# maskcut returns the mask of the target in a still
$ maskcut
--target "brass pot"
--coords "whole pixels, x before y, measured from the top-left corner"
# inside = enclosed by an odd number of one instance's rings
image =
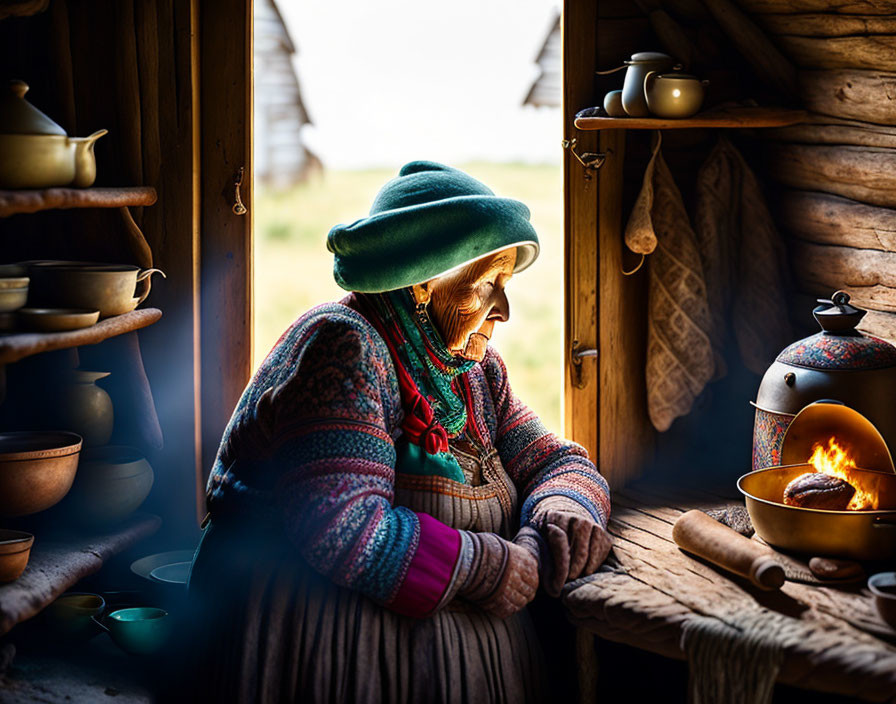
[[[858,560],[891,560],[896,557],[896,474],[862,469],[850,469],[850,481],[866,489],[876,489],[879,493],[880,510],[840,511],[796,507],[782,503],[784,489],[789,482],[802,474],[816,471],[810,464],[797,464],[754,471],[740,477],[736,485],[745,498],[747,509],[757,534],[772,546],[812,556],[827,556]]]
[[[65,186],[90,187],[96,178],[94,143],[109,131],[103,129],[83,138],[69,137],[64,129],[27,101],[24,97],[29,88],[26,83],[17,80],[9,82],[9,91],[0,97],[0,188],[44,188]]]
[[[0,187],[13,189],[26,188],[43,188],[67,186],[90,187],[96,178],[96,168],[94,145],[99,138],[107,134],[109,130],[102,129],[85,138],[74,138],[62,135],[42,135],[0,134]]]
[[[158,269],[141,270],[138,266],[84,262],[35,262],[30,265],[31,282],[29,300],[31,306],[59,306],[99,310],[101,318],[122,314],[133,310],[146,299],[151,289],[150,276],[155,273],[165,274]]]

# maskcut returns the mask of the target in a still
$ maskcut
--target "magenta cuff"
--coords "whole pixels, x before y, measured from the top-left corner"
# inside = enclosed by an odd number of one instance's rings
[[[426,513],[417,513],[420,525],[420,534],[417,549],[408,569],[405,577],[393,601],[388,606],[393,610],[404,615],[420,618],[430,614],[440,602],[451,581],[460,550],[461,540],[459,532],[451,528]]]

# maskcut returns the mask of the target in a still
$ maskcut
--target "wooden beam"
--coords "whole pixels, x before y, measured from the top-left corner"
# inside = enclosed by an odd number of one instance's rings
[[[795,237],[819,244],[846,246],[860,249],[896,252],[896,210],[871,206],[851,200],[818,192],[788,191],[779,198],[779,212],[783,226]]]
[[[861,69],[881,71],[896,71],[896,36],[882,34],[866,36],[822,37],[809,37],[782,35],[776,36],[776,44],[798,65],[805,68],[840,69]]]
[[[790,244],[794,272],[800,286],[809,292],[828,295],[834,290],[843,289],[851,294],[853,302],[858,306],[883,311],[896,312],[896,253],[813,244],[799,240],[792,240]]]
[[[252,341],[252,152],[251,148],[252,102],[252,0],[200,0],[201,168],[202,175],[201,264],[201,327],[202,469],[206,476],[212,465],[225,427],[250,376]],[[242,169],[240,196],[248,212],[242,215],[234,214],[235,181]]]
[[[800,96],[804,107],[810,111],[838,117],[883,125],[896,125],[896,73],[887,73],[879,71],[845,70],[827,70],[823,71],[802,71],[799,76]]]
[[[813,13],[818,12],[852,14],[887,15],[896,13],[896,1],[892,0],[738,0],[739,4],[748,12],[755,13]]]
[[[896,152],[887,149],[845,146],[787,144],[781,143],[768,146],[769,177],[794,189],[825,192],[870,204],[891,207],[896,206]]]

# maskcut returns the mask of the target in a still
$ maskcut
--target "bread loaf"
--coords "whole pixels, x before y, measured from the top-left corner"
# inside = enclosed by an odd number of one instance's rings
[[[837,477],[819,472],[804,473],[790,482],[785,488],[783,498],[785,504],[798,507],[833,510],[845,510],[856,491],[851,484]]]

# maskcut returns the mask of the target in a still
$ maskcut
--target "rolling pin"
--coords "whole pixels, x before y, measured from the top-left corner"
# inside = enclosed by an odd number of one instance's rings
[[[785,578],[784,568],[773,559],[769,548],[747,538],[698,510],[690,510],[678,518],[674,524],[672,533],[674,541],[684,550],[700,557],[724,569],[746,578],[758,587],[765,590],[777,590],[784,584]]]

